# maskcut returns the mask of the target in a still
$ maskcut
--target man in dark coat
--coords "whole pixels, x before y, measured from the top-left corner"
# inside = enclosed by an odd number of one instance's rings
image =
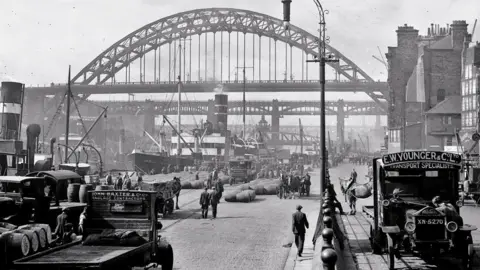
[[[113,185],[113,178],[111,172],[109,172],[106,178],[106,185]]]
[[[210,202],[210,196],[207,190],[209,189],[205,188],[203,193],[201,195],[199,203],[200,203],[202,211],[202,218],[206,219],[208,216],[208,210]]]
[[[219,200],[219,192],[215,189],[217,188],[213,187],[213,191],[210,195],[210,201],[212,208],[212,213],[213,219],[216,219],[217,213],[217,208]]]
[[[122,175],[123,174],[119,173],[114,186],[115,190],[121,190],[123,186],[123,182]]]
[[[297,208],[297,212],[295,212],[292,216],[292,230],[295,236],[295,243],[297,247],[298,251],[297,253],[299,257],[301,257],[303,252],[304,244],[306,229],[310,228],[309,227],[309,224],[306,215],[302,212],[301,211],[302,207],[301,205],[297,205],[296,210]]]

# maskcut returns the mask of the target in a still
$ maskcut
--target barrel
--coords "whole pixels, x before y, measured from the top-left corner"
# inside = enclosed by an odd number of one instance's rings
[[[79,194],[80,184],[74,183],[68,185],[67,192],[68,202],[79,202]]]
[[[82,203],[86,203],[87,201],[88,195],[88,191],[92,191],[93,190],[93,186],[90,184],[84,184],[86,185],[81,185],[79,189],[79,201]]]
[[[47,233],[45,229],[40,227],[36,227],[28,225],[24,225],[17,228],[20,230],[31,230],[36,232],[38,236],[38,240],[39,248],[44,249],[47,247],[48,243],[48,238]]]
[[[40,246],[39,243],[39,236],[37,232],[33,230],[23,229],[18,229],[12,232],[18,233],[22,233],[26,235],[27,236],[30,243],[30,247],[32,252],[35,253],[37,252]]]
[[[25,225],[33,228],[43,228],[46,233],[47,239],[47,243],[50,244],[52,243],[52,232],[50,226],[48,224],[35,223],[31,224]]]
[[[20,120],[22,111],[23,101],[24,86],[22,83],[14,82],[1,82],[0,103],[2,103],[2,106],[0,106],[0,120],[2,124],[2,138],[7,140],[18,139],[18,135],[19,127],[21,124]]]
[[[26,235],[22,233],[8,232],[9,233],[4,233],[0,235],[0,246],[6,246],[7,254],[10,259],[16,259],[27,256],[29,254],[31,247],[30,241]]]
[[[239,202],[243,202],[248,203],[250,201],[250,197],[248,193],[248,191],[243,191],[239,193],[236,196],[236,201]]]
[[[12,230],[17,229],[17,226],[16,225],[5,222],[0,222],[0,228],[6,228],[4,229]]]

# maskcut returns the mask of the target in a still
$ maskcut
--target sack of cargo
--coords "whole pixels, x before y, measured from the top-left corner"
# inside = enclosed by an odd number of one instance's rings
[[[255,194],[259,195],[263,195],[264,194],[264,190],[265,190],[263,185],[259,184],[254,187]]]
[[[265,194],[268,195],[276,195],[277,193],[277,185],[267,185],[269,186],[265,186],[265,192],[266,190]]]
[[[253,190],[249,190],[247,191],[246,191],[249,196],[250,201],[251,201],[255,200],[256,196],[256,192]],[[262,188],[263,190],[263,187]]]
[[[133,231],[122,230],[118,230],[106,229],[100,234],[91,234],[84,240],[83,245],[88,246],[113,246],[134,247],[139,246],[148,242],[143,238],[144,237],[139,236],[137,232]]]
[[[241,191],[242,191],[250,189],[250,188],[248,184],[244,184],[238,187]]]
[[[225,195],[225,201],[228,202],[236,202],[236,195],[240,193],[242,191],[238,190],[233,190],[235,191],[230,192]]]
[[[192,183],[189,181],[184,181],[180,183],[182,184],[181,185],[182,189],[192,189]]]
[[[359,185],[354,188],[354,192],[355,196],[356,197],[360,199],[364,199],[369,198],[372,194],[372,188],[365,185]]]
[[[250,202],[250,197],[248,193],[248,191],[243,191],[239,193],[236,196],[236,201],[238,202],[242,202],[246,203]]]

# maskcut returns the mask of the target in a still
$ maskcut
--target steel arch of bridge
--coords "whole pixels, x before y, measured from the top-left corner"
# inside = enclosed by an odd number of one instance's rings
[[[199,9],[175,14],[155,21],[140,28],[121,39],[99,55],[87,65],[71,81],[78,84],[91,84],[96,78],[96,84],[102,84],[131,63],[149,52],[163,45],[189,36],[212,32],[236,32],[256,34],[260,36],[265,36],[288,44],[304,51],[308,54],[318,55],[318,37],[298,27],[291,25],[289,30],[285,30],[282,20],[261,13],[245,10],[226,8],[211,8],[209,9]],[[366,82],[375,82],[372,78],[345,56],[329,45],[325,44],[327,53],[341,60],[341,63],[327,63],[340,74],[353,81],[357,81],[359,74]],[[383,93],[377,94],[368,92],[368,95],[381,106],[380,100],[386,98]]]
[[[178,109],[176,105],[166,101],[137,101],[133,102],[96,102],[101,106],[108,106],[110,113],[129,113],[138,115],[147,114],[161,115],[163,114],[172,115],[177,114]],[[277,101],[278,115],[320,115],[320,104],[316,101]],[[343,109],[342,115],[382,115],[385,113],[374,102],[368,101],[342,101]],[[213,101],[182,101],[180,106],[182,114],[201,115],[207,115],[209,106],[213,105]],[[246,101],[246,114],[251,115],[272,115],[273,111],[273,101]],[[234,115],[239,115],[243,113],[243,101],[229,101],[228,113]],[[326,111],[328,115],[339,115],[339,101],[326,101]]]

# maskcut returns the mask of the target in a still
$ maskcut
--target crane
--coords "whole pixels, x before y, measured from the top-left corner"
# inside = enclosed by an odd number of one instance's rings
[[[388,72],[388,64],[385,60],[382,54],[381,50],[379,46],[377,46],[377,48],[379,52],[380,58],[374,55],[372,55],[372,57],[384,65]]]

